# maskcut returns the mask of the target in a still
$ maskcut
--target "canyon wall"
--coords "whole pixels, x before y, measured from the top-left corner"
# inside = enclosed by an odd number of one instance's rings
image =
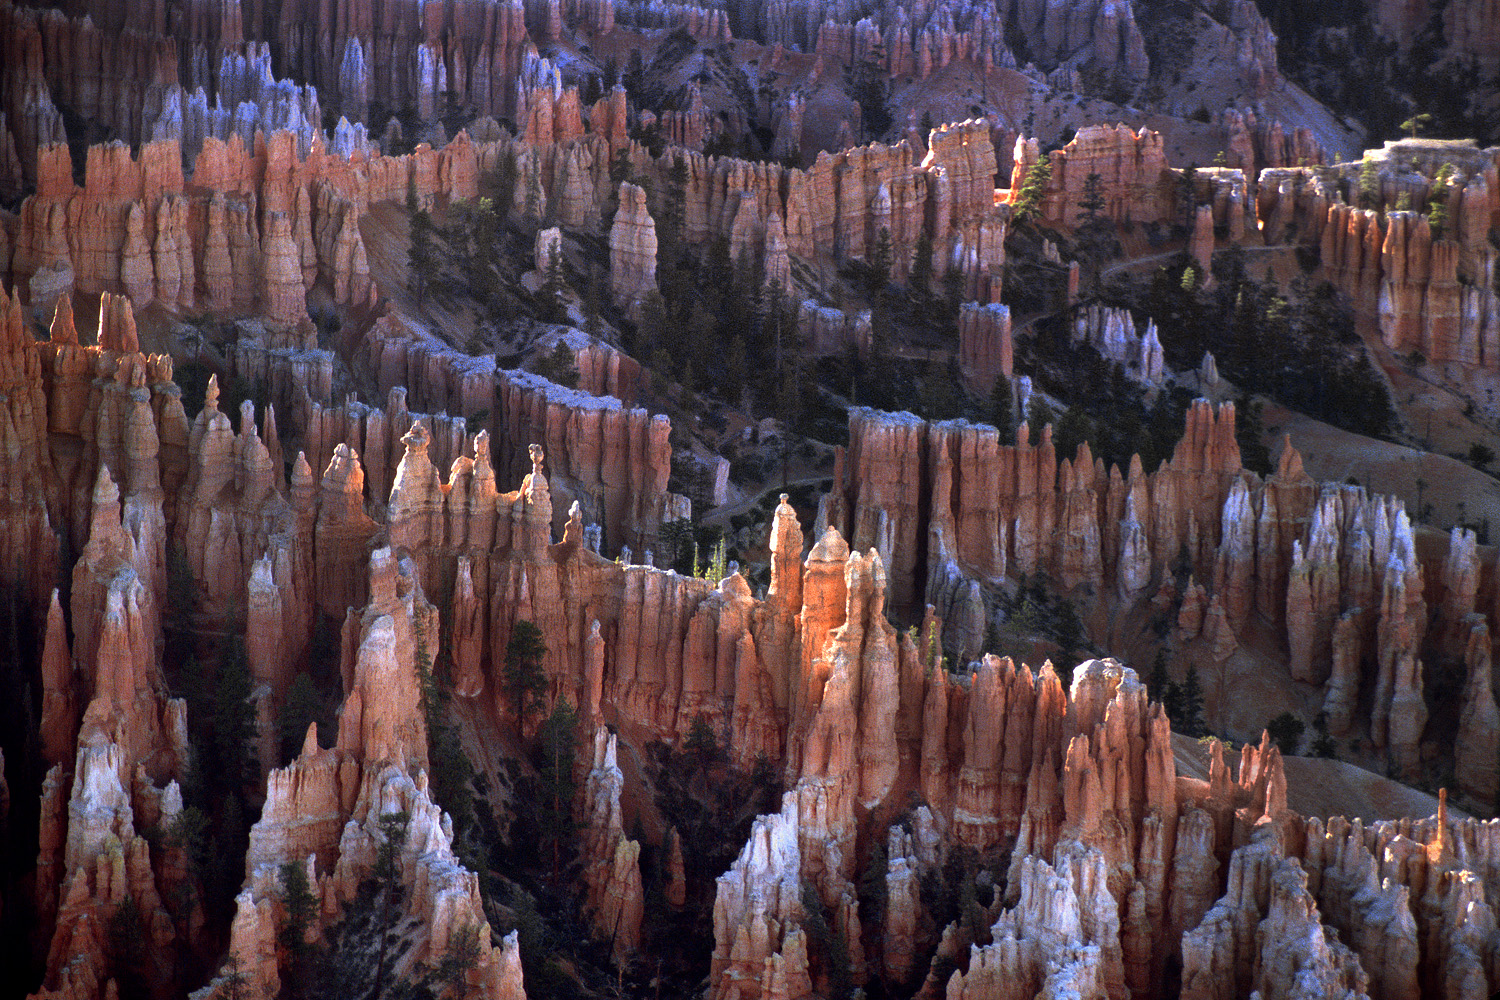
[[[21,203],[9,268],[13,283],[29,291],[29,304],[47,314],[62,293],[125,293],[139,310],[156,301],[173,308],[257,313],[273,324],[296,324],[306,319],[305,293],[320,277],[332,286],[336,301],[355,304],[369,296],[371,283],[358,219],[372,201],[400,199],[412,188],[420,200],[474,198],[477,188],[475,149],[463,135],[439,152],[423,146],[407,156],[370,158],[326,152],[317,137],[305,157],[297,154],[294,132],[256,133],[252,148],[235,135],[227,143],[207,138],[190,174],[182,171],[178,139],[146,143],[137,159],[123,143],[90,147],[83,187],[74,186],[67,147],[53,145],[38,152],[38,191]]]
[[[1376,720],[1399,768],[1421,731],[1418,650],[1429,608],[1481,671],[1489,632],[1474,548],[1466,535],[1452,539],[1441,567],[1424,566],[1403,511],[1354,489],[1314,485],[1290,449],[1264,482],[1239,468],[1231,407],[1195,406],[1174,459],[1155,472],[1105,473],[1086,453],[1057,462],[1048,437],[1001,447],[989,429],[857,411],[847,460],[810,551],[791,506],[779,505],[771,529],[771,580],[763,598],[736,572],[716,583],[594,553],[580,505],[556,532],[546,453],[534,446],[519,490],[499,494],[486,434],[450,438],[459,453],[445,482],[434,466],[428,425],[412,423],[377,519],[367,514],[360,457],[340,441],[318,488],[305,457],[281,480],[274,414],[243,408],[237,433],[211,396],[193,424],[182,416],[167,362],[135,352],[128,304],[109,299],[99,346],[80,347],[63,310],[50,343],[14,338],[41,389],[35,426],[70,422],[34,454],[73,472],[56,500],[85,543],[73,572],[71,644],[60,615],[49,616],[47,661],[76,658],[82,671],[47,670],[48,746],[79,748],[59,761],[45,789],[38,889],[50,954],[46,995],[103,996],[109,957],[87,943],[129,886],[163,955],[179,924],[175,868],[134,831],[176,815],[185,742],[183,707],[163,695],[153,641],[168,583],[159,558],[172,537],[183,543],[199,608],[230,587],[247,592],[249,657],[276,716],[276,694],[302,662],[253,641],[261,633],[296,638],[315,609],[344,622],[341,670],[345,699],[336,747],[322,751],[311,734],[295,762],[270,774],[229,948],[241,972],[268,989],[280,981],[278,865],[303,862],[328,915],[374,870],[386,814],[404,808],[411,824],[398,867],[418,934],[404,961],[438,955],[465,923],[481,920],[475,879],[452,859],[451,830],[427,791],[427,741],[414,660],[440,614],[426,594],[449,593],[456,694],[496,720],[512,712],[499,673],[514,622],[535,621],[546,636],[548,692],[629,739],[683,739],[698,718],[727,733],[732,761],[778,760],[791,788],[718,883],[711,985],[715,994],[811,996],[831,969],[808,906],[848,941],[851,977],[925,975],[918,958],[935,946],[955,964],[937,967],[948,995],[984,995],[993,981],[1086,985],[1092,996],[1152,989],[1180,953],[1186,989],[1212,992],[1243,975],[1269,989],[1296,966],[1336,983],[1410,983],[1420,967],[1438,983],[1487,982],[1493,920],[1461,923],[1450,914],[1485,908],[1489,826],[1444,820],[1369,825],[1303,818],[1286,810],[1286,776],[1271,744],[1245,747],[1235,776],[1215,744],[1207,782],[1180,776],[1168,721],[1129,668],[1109,660],[1080,663],[1067,691],[1055,671],[986,656],[954,672],[941,666],[946,631],[965,643],[967,589],[915,633],[897,633],[885,612],[916,603],[950,561],[977,583],[1042,570],[1065,584],[1147,599],[1161,567],[1184,550],[1199,580],[1230,636],[1258,615],[1285,629],[1294,673],[1317,683],[1327,648],[1329,699],[1348,684],[1346,650],[1363,640],[1377,648]],[[640,878],[635,843],[624,838],[612,736],[601,737],[590,773],[592,913],[620,957],[638,940]],[[981,850],[1014,845],[1009,876],[976,925],[924,931],[918,880],[959,844]],[[879,931],[862,929],[857,889],[866,837],[887,841],[888,913]],[[469,991],[516,997],[519,964],[514,940],[481,951]],[[1493,697],[1475,683],[1465,711],[1465,739],[1493,747]],[[1325,921],[1341,929],[1339,946],[1303,933]],[[1463,767],[1465,784],[1490,785],[1478,756]],[[1377,894],[1360,887],[1392,864]],[[911,791],[922,803],[897,821]]]
[[[908,415],[856,410],[851,414],[850,443],[818,520],[843,532],[856,548],[875,547],[892,573],[891,603],[899,616],[915,621],[929,604],[945,622],[950,651],[965,659],[978,649],[994,616],[979,587],[1039,571],[1068,591],[1081,586],[1125,607],[1147,602],[1175,607],[1183,570],[1190,574],[1175,632],[1179,643],[1205,642],[1221,664],[1268,625],[1277,638],[1270,657],[1288,662],[1291,678],[1324,687],[1331,732],[1346,735],[1359,699],[1374,696],[1370,737],[1400,775],[1415,775],[1426,710],[1422,700],[1422,656],[1431,608],[1442,625],[1440,647],[1472,663],[1493,629],[1493,599],[1480,594],[1480,578],[1489,578],[1470,533],[1456,529],[1445,550],[1419,539],[1399,502],[1356,487],[1313,483],[1288,442],[1273,475],[1263,479],[1240,468],[1232,403],[1214,407],[1200,399],[1189,412],[1185,434],[1170,460],[1148,475],[1136,458],[1125,472],[1093,459],[1085,443],[1072,458],[1055,456],[1048,427],[1034,445],[1024,424],[1013,446],[1000,443],[994,428],[957,421],[930,424]],[[1476,687],[1468,701],[1481,716],[1492,700]]]
[[[1478,150],[1472,143],[1399,141],[1367,154],[1371,167],[1359,163],[1339,164],[1330,175],[1296,168],[1263,172],[1257,208],[1265,233],[1317,248],[1329,279],[1352,298],[1357,310],[1375,322],[1387,347],[1402,354],[1418,352],[1433,362],[1453,362],[1493,369],[1500,364],[1500,302],[1494,286],[1497,252],[1488,235],[1500,220],[1500,149]]]

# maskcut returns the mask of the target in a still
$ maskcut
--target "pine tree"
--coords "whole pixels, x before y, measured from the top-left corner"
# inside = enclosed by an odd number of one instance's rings
[[[536,360],[533,366],[536,373],[557,384],[576,389],[578,385],[580,374],[575,362],[575,356],[564,339],[559,338],[552,351]]]
[[[399,863],[406,841],[410,816],[407,810],[382,814],[377,822],[381,835],[381,841],[377,848],[373,874],[381,891],[390,891],[398,886],[400,876]]]
[[[409,245],[407,259],[409,276],[414,284],[419,305],[423,300],[427,286],[433,275],[435,256],[432,242],[433,224],[427,211],[419,206],[414,179],[409,180],[406,205],[409,216]]]
[[[884,920],[888,899],[887,875],[889,867],[889,859],[886,838],[875,836],[858,887],[861,925],[866,926],[879,926]]]
[[[541,630],[532,622],[523,619],[516,622],[506,648],[502,687],[511,700],[518,726],[523,729],[527,718],[544,710],[548,681],[542,664],[548,650]]]
[[[966,291],[966,277],[960,266],[951,263],[945,272],[942,280],[944,295],[950,315],[955,322],[960,313]]]
[[[1115,246],[1114,222],[1104,212],[1107,204],[1105,199],[1102,178],[1097,172],[1091,172],[1087,177],[1079,205],[1082,213],[1076,230],[1076,239],[1079,256],[1087,267],[1090,286],[1097,285],[1101,265],[1111,254]]]
[[[805,917],[804,928],[825,954],[831,1000],[849,1000],[851,991],[850,957],[847,939],[831,915],[828,908],[822,901],[812,880],[805,877],[801,883],[801,900]]]
[[[1399,127],[1403,130],[1408,132],[1410,138],[1416,139],[1420,131],[1424,131],[1433,120],[1433,115],[1429,113],[1416,114],[1402,122]]]
[[[1079,203],[1083,221],[1089,223],[1098,221],[1102,216],[1106,203],[1103,192],[1102,176],[1096,171],[1087,175]]]
[[[667,314],[666,305],[659,293],[652,290],[646,297],[641,308],[641,318],[636,327],[636,333],[630,354],[640,359],[651,359],[656,350],[662,347],[667,323]]]
[[[290,686],[279,718],[279,756],[283,767],[301,752],[309,725],[318,723],[320,737],[325,736],[325,731],[332,721],[309,673],[298,673]]]
[[[1093,425],[1086,412],[1080,406],[1070,406],[1056,423],[1053,437],[1056,453],[1059,457],[1074,457],[1079,445],[1093,437]]]
[[[539,730],[540,758],[538,767],[541,807],[542,848],[550,850],[554,879],[560,871],[564,846],[573,842],[574,821],[572,805],[576,789],[573,773],[578,738],[579,720],[577,712],[566,699],[559,699]]]
[[[711,725],[703,713],[698,713],[695,717],[689,732],[683,744],[683,750],[694,762],[698,770],[706,770],[719,760],[721,751]]]
[[[750,409],[748,405],[749,397],[747,382],[749,367],[744,337],[736,335],[731,339],[723,365],[723,380],[720,386],[722,397],[732,404],[741,405],[749,416]]]
[[[477,964],[479,957],[479,926],[472,922],[466,922],[450,934],[447,949],[437,963],[429,966],[428,972],[439,988],[437,996],[462,997],[466,995],[465,985],[468,974]]]
[[[542,186],[539,167],[534,162],[532,168],[526,172],[525,189],[523,207],[523,217],[530,222],[540,223],[542,219],[542,204],[545,193]]]
[[[1148,698],[1162,703],[1168,686],[1172,683],[1167,668],[1167,653],[1165,648],[1159,648],[1153,661],[1152,670],[1147,681]]]
[[[249,980],[240,967],[238,956],[230,950],[218,979],[219,985],[214,995],[219,1000],[248,1000],[250,993]]]
[[[879,231],[870,257],[868,275],[869,281],[868,290],[871,295],[878,295],[884,292],[890,281],[893,258],[893,253],[890,230],[883,226]]]
[[[280,866],[281,897],[287,918],[279,933],[280,945],[290,956],[291,992],[294,997],[305,995],[309,961],[315,949],[307,940],[308,931],[317,912],[318,900],[312,891],[304,862],[289,861]]]
[[[1040,435],[1046,426],[1055,422],[1055,416],[1049,405],[1039,392],[1033,392],[1027,408],[1027,421],[1030,430],[1031,440],[1035,441],[1040,440]]]
[[[933,256],[934,250],[931,238],[924,228],[919,234],[915,249],[910,276],[910,286],[923,294],[930,294],[933,272]]]
[[[1379,176],[1377,163],[1367,151],[1362,160],[1359,176],[1357,194],[1359,206],[1366,209],[1374,209],[1378,204],[1380,191],[1379,186]]]
[[[1284,712],[1267,722],[1265,729],[1284,757],[1295,755],[1299,749],[1305,726],[1301,719],[1289,712]]]
[[[428,745],[430,784],[433,800],[452,817],[456,833],[461,834],[473,821],[471,783],[475,771],[464,750],[459,732],[450,717],[452,673],[451,636],[440,635],[438,662],[433,666],[428,649],[428,638],[425,626],[418,626],[416,668],[418,676]],[[446,618],[451,621],[451,604]]]
[[[1015,434],[1014,402],[1012,389],[1009,378],[1002,373],[995,377],[995,383],[990,396],[990,420],[999,431],[999,438],[1002,443],[1012,441]]]
[[[584,330],[591,335],[598,335],[602,327],[601,316],[601,294],[602,278],[598,265],[591,262],[585,289],[583,306],[584,316]]]
[[[1428,219],[1433,239],[1436,240],[1444,238],[1448,225],[1447,195],[1449,182],[1454,172],[1452,163],[1444,163],[1437,172],[1432,188],[1432,192],[1428,207]]]
[[[238,792],[241,785],[255,773],[257,765],[251,752],[250,743],[255,734],[255,710],[250,700],[253,690],[243,636],[232,637],[219,669],[214,688],[213,726],[213,746],[218,765],[214,772],[227,790]]]
[[[108,924],[108,941],[111,963],[120,1000],[146,1000],[149,996],[148,958],[142,943],[149,939],[138,906],[133,895],[127,894],[117,907]]]
[[[381,814],[377,824],[382,836],[377,849],[373,874],[380,900],[380,907],[377,920],[379,949],[373,989],[370,995],[377,998],[382,995],[394,914],[392,905],[394,896],[400,891],[400,859],[405,846],[409,828],[410,814],[407,810]]]
[[[662,211],[657,226],[663,252],[660,259],[664,263],[675,264],[684,249],[685,195],[689,177],[686,156],[679,153],[674,156],[667,178],[667,189],[662,200]]]
[[[1191,230],[1194,224],[1198,197],[1197,186],[1197,164],[1189,164],[1177,178],[1176,207],[1178,215],[1178,225],[1185,230]]]
[[[1037,161],[1026,173],[1012,209],[1012,217],[1018,222],[1028,221],[1040,211],[1042,198],[1051,179],[1052,173],[1050,158],[1047,154],[1042,154]]]
[[[1191,666],[1180,689],[1180,713],[1182,720],[1180,731],[1186,735],[1195,737],[1204,735],[1205,729],[1202,717],[1203,695],[1200,680],[1195,666]]]
[[[789,431],[799,423],[802,415],[802,374],[799,363],[792,361],[785,366],[777,394],[777,416]]]
[[[764,313],[762,324],[762,343],[769,343],[773,352],[775,366],[774,371],[778,378],[782,376],[784,371],[784,336],[788,318],[783,289],[778,279],[760,291],[761,298],[759,307]]]

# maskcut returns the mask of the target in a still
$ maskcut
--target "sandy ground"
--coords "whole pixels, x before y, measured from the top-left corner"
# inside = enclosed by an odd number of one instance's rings
[[[1269,436],[1273,438],[1272,454],[1279,454],[1279,441],[1284,433],[1302,455],[1307,473],[1320,482],[1354,481],[1377,492],[1399,495],[1415,518],[1443,530],[1459,522],[1476,523],[1488,517],[1494,531],[1500,532],[1500,481],[1451,457],[1353,434],[1268,402],[1261,413]],[[1428,503],[1432,507],[1426,519],[1419,516]]]

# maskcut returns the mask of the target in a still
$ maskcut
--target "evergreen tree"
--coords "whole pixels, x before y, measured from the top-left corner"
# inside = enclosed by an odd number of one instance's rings
[[[590,263],[583,301],[584,321],[584,331],[592,335],[598,335],[602,327],[601,316],[601,295],[602,277],[597,263]]]
[[[1097,284],[1101,267],[1105,259],[1111,256],[1116,247],[1114,221],[1103,211],[1106,207],[1102,178],[1097,172],[1091,172],[1086,179],[1080,202],[1081,213],[1076,231],[1078,253],[1088,273],[1088,279],[1091,286]]]
[[[667,185],[657,229],[663,252],[660,259],[664,262],[675,264],[684,249],[685,195],[689,177],[686,157],[678,152],[672,158],[672,164],[668,172]]]
[[[228,919],[233,912],[235,896],[238,892],[244,875],[243,855],[248,848],[249,825],[246,819],[240,791],[236,790],[221,794],[223,805],[219,812],[217,830],[209,840],[208,863],[204,878],[205,910],[211,919]]]
[[[890,229],[882,226],[877,235],[868,266],[868,291],[872,296],[882,294],[890,282],[893,257]]]
[[[875,36],[873,46],[861,61],[850,68],[850,94],[860,107],[862,131],[868,139],[877,139],[891,127],[891,117],[887,108],[890,85],[890,74],[885,67],[886,57],[883,44],[879,37]]]
[[[744,337],[736,335],[730,341],[723,365],[723,379],[720,385],[721,395],[724,399],[734,405],[740,405],[745,411],[747,415],[751,415],[750,396],[747,385],[749,366]]]
[[[1013,391],[1008,377],[1000,373],[995,379],[995,383],[990,396],[990,406],[989,419],[1000,432],[999,437],[1002,443],[1013,442],[1016,428],[1015,424]]]
[[[676,362],[678,382],[691,393],[696,387],[689,385],[689,369],[694,368],[709,370],[722,358],[722,342],[716,333],[719,321],[702,301],[692,304],[686,323],[675,326],[676,335],[670,348]]]
[[[1311,747],[1312,756],[1327,759],[1337,759],[1337,748],[1336,743],[1330,735],[1327,728],[1327,717],[1325,712],[1319,711],[1312,721],[1312,727],[1316,734]]]
[[[542,207],[545,194],[541,181],[539,164],[533,162],[530,169],[526,171],[525,186],[523,206],[523,218],[529,222],[538,223],[542,222]]]
[[[1292,756],[1298,752],[1305,727],[1303,721],[1289,712],[1284,712],[1267,722],[1265,729],[1283,756]]]
[[[150,996],[150,963],[143,944],[148,938],[138,905],[133,895],[126,894],[108,924],[108,941],[112,970],[121,1000],[147,1000]]]
[[[215,681],[212,737],[217,766],[214,772],[226,789],[238,793],[242,785],[257,772],[258,766],[251,752],[251,741],[255,734],[255,709],[250,700],[253,690],[243,637],[236,634],[230,641]]]
[[[472,922],[466,922],[450,935],[447,949],[437,963],[428,967],[428,975],[438,988],[438,995],[458,998],[466,996],[465,988],[468,974],[477,964],[479,957],[479,926]]]
[[[1176,188],[1176,208],[1178,215],[1178,225],[1185,231],[1190,231],[1194,226],[1198,198],[1197,187],[1197,164],[1189,164],[1178,177]]]
[[[1428,218],[1433,240],[1443,239],[1448,228],[1449,219],[1447,204],[1447,195],[1449,182],[1454,172],[1452,163],[1444,163],[1438,170],[1432,188],[1432,192],[1428,207]]]
[[[1040,440],[1041,433],[1046,426],[1055,422],[1055,416],[1049,405],[1039,392],[1033,392],[1027,408],[1027,421],[1030,432],[1030,440],[1034,442]]]
[[[961,375],[955,370],[942,370],[934,365],[921,381],[921,415],[930,420],[948,420],[959,416],[964,406],[960,387]],[[956,367],[956,357],[952,363]]]
[[[407,810],[382,814],[377,822],[381,835],[381,841],[377,848],[373,875],[381,892],[391,891],[399,887],[400,872],[399,863],[406,842],[410,816]]]
[[[564,339],[559,338],[552,351],[536,360],[533,366],[536,374],[540,375],[557,384],[576,389],[578,385],[580,374],[575,362],[576,358]]]
[[[409,829],[410,813],[406,810],[381,814],[377,824],[382,837],[377,849],[373,873],[380,902],[377,920],[379,948],[372,997],[381,997],[383,988],[394,916],[393,899],[400,891],[400,861]]]
[[[1410,138],[1416,139],[1420,131],[1424,130],[1433,122],[1433,115],[1429,113],[1420,113],[1412,116],[1401,123],[1399,127],[1404,131],[1408,132]]]
[[[951,263],[945,272],[942,280],[944,295],[950,315],[955,318],[959,315],[965,294],[966,278],[960,267]]]
[[[851,975],[848,943],[843,932],[831,918],[828,908],[822,901],[812,880],[805,877],[801,883],[801,899],[805,918],[804,927],[810,938],[824,951],[829,980],[830,1000],[850,1000],[851,988]]]
[[[1147,681],[1148,698],[1162,703],[1167,689],[1172,683],[1167,668],[1167,653],[1164,647],[1158,649],[1153,662],[1152,670]]]
[[[474,770],[464,750],[458,729],[452,722],[450,712],[453,666],[451,658],[451,641],[447,635],[440,637],[438,661],[434,670],[428,648],[428,638],[425,627],[418,627],[416,666],[420,688],[428,745],[430,785],[433,800],[452,817],[456,834],[462,834],[473,821],[471,786]],[[451,621],[451,605],[447,615]]]
[[[542,847],[550,852],[554,879],[561,870],[563,848],[573,842],[574,822],[572,807],[576,786],[573,776],[579,725],[578,713],[566,699],[559,699],[539,730],[539,747],[541,758],[537,769],[540,787]]]
[[[541,630],[532,622],[523,619],[516,622],[506,648],[502,687],[511,700],[518,727],[524,730],[526,718],[544,710],[548,681],[542,664],[548,650]]]
[[[869,371],[889,371],[894,349],[894,325],[889,309],[882,303],[876,303],[871,312],[871,325]],[[859,383],[865,390],[868,405],[886,405],[890,403],[891,380],[887,378],[863,379]]]
[[[794,360],[786,364],[777,392],[777,416],[789,433],[799,422],[803,412],[802,397],[802,374],[799,363]]]
[[[651,291],[646,297],[641,308],[641,317],[636,326],[636,333],[631,352],[633,356],[642,359],[651,359],[657,350],[661,348],[666,337],[666,330],[668,322],[666,304],[659,292]]]
[[[1181,722],[1177,729],[1185,735],[1196,737],[1204,735],[1205,727],[1202,717],[1203,695],[1198,673],[1195,666],[1190,666],[1184,682],[1180,689],[1179,710]]]
[[[300,753],[310,724],[318,724],[320,739],[326,736],[332,720],[310,674],[300,672],[294,679],[289,689],[279,720],[279,757],[283,767]]]
[[[934,249],[931,238],[924,228],[919,234],[915,249],[910,276],[910,284],[912,288],[924,294],[930,294],[933,271],[933,259]]]
[[[1086,224],[1097,222],[1103,217],[1103,211],[1106,206],[1103,190],[1102,177],[1096,170],[1087,175],[1079,203],[1082,221]]]
[[[219,986],[215,996],[218,1000],[250,1000],[250,989],[248,979],[240,967],[238,956],[230,950],[218,979]]]
[[[696,715],[683,745],[683,750],[695,763],[697,770],[705,770],[717,763],[721,756],[721,750],[714,732],[705,715],[701,712]]]
[[[1026,173],[1012,209],[1012,216],[1018,223],[1032,219],[1040,210],[1041,202],[1052,175],[1050,157],[1044,153]]]
[[[409,243],[407,259],[409,276],[414,285],[419,305],[424,300],[426,288],[433,276],[435,256],[432,240],[433,234],[433,224],[427,211],[419,206],[414,179],[409,180],[406,205],[409,216]]]
[[[1058,457],[1074,457],[1079,445],[1093,437],[1093,424],[1081,406],[1070,406],[1056,423],[1054,429],[1053,440]]]
[[[1373,209],[1378,206],[1380,193],[1379,176],[1377,163],[1367,150],[1362,160],[1358,181],[1357,196],[1358,206],[1367,209]]]
[[[318,900],[312,891],[304,863],[289,860],[281,865],[279,870],[282,902],[287,916],[279,934],[280,945],[290,958],[290,992],[295,997],[306,996],[310,961],[316,948],[307,941],[308,932],[317,913]]]
[[[764,314],[761,337],[762,343],[769,344],[774,360],[774,371],[778,379],[784,376],[784,349],[791,345],[785,344],[787,329],[791,322],[783,288],[777,279],[763,290],[762,307]]]
[[[873,840],[866,863],[858,885],[858,895],[861,926],[878,926],[883,923],[888,899],[887,875],[889,862],[886,838],[877,836]]]
[[[188,805],[179,812],[175,821],[165,830],[167,847],[180,850],[187,861],[189,874],[201,880],[209,869],[212,856],[210,850],[209,821],[202,809],[195,805]]]

